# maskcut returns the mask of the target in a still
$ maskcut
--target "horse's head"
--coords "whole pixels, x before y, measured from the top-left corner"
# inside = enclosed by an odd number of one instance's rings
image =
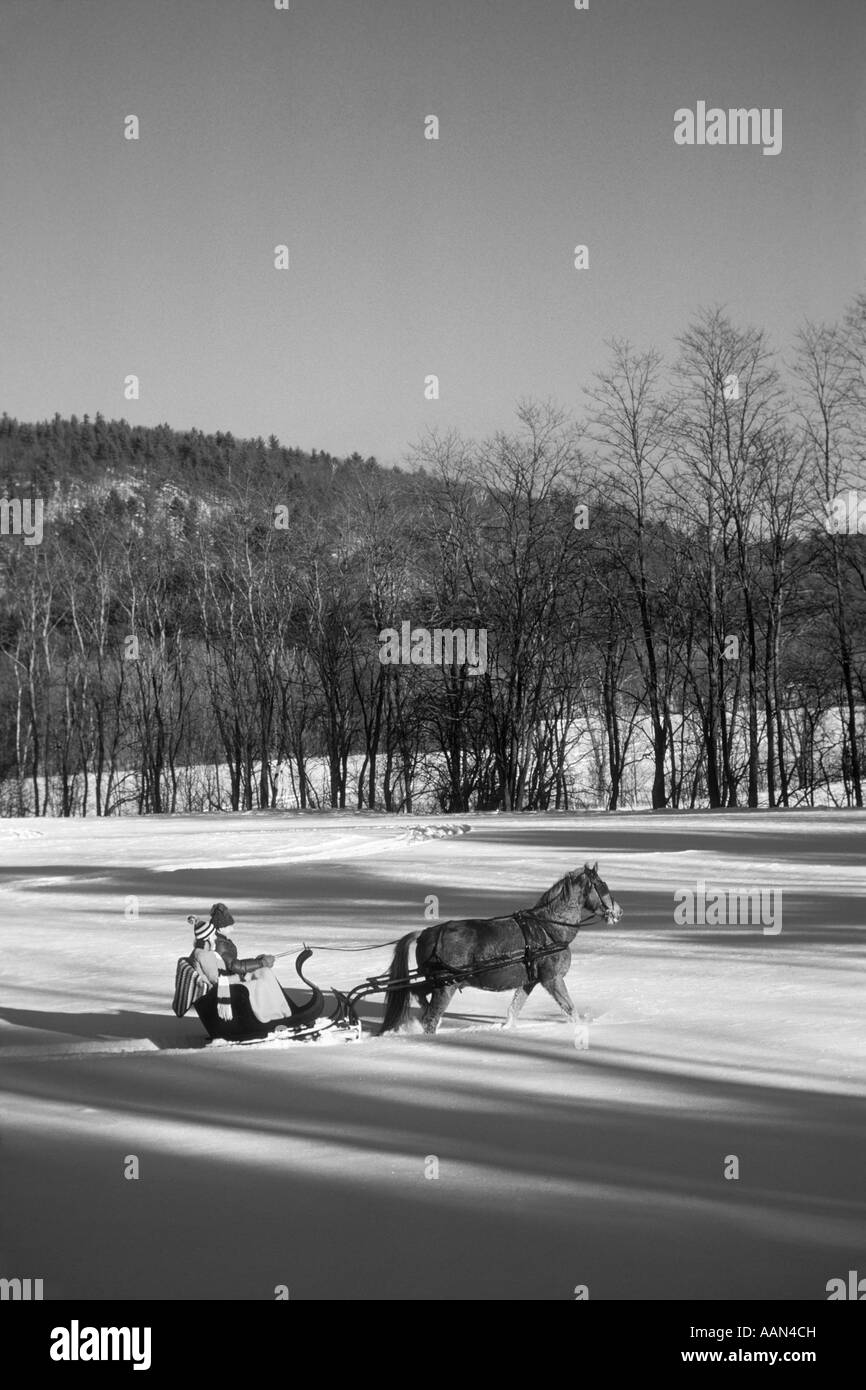
[[[616,903],[607,885],[598,874],[597,864],[591,865],[587,863],[583,869],[568,872],[542,895],[532,910],[544,918],[548,926],[580,927],[582,909],[603,915],[608,924],[618,922],[623,914],[622,908]]]
[[[587,862],[578,877],[583,885],[583,893],[582,902],[590,911],[602,914],[607,925],[617,923],[623,915],[623,909],[615,900],[606,883],[599,875],[597,861],[591,865]]]

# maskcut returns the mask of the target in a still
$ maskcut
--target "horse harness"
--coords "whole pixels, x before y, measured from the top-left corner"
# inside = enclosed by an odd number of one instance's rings
[[[556,953],[555,946],[562,950],[567,949],[570,943],[560,942],[551,935],[546,923],[535,920],[528,911],[520,910],[512,915],[522,933],[524,941],[523,963],[527,976],[527,983],[533,985],[539,981],[539,960]]]
[[[487,962],[479,968],[457,974],[454,967],[445,963],[439,954],[442,935],[449,923],[442,924],[437,934],[433,950],[425,962],[424,973],[428,975],[447,977],[461,989],[476,975],[482,974],[486,971],[515,964],[522,964],[527,973],[527,983],[533,985],[539,981],[539,960],[569,948],[570,942],[562,942],[553,937],[546,923],[535,919],[531,910],[518,910],[510,915],[521,931],[524,944],[522,952],[518,951],[507,956]],[[561,923],[554,921],[551,925],[575,926],[571,923]]]

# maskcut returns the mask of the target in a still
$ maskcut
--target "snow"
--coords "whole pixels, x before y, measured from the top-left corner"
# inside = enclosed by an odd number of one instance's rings
[[[581,1283],[593,1298],[824,1299],[827,1281],[866,1261],[864,1162],[866,883],[863,815],[828,811],[429,817],[281,813],[110,820],[0,821],[3,981],[0,997],[0,1277],[44,1278],[46,1298],[271,1299],[282,1284],[294,1299],[571,1299]],[[227,901],[241,955],[319,947],[305,970],[322,986],[347,987],[388,967],[391,946],[354,953],[320,948],[374,946],[425,926],[425,901],[437,897],[440,918],[492,914],[531,904],[557,877],[594,859],[626,913],[617,927],[588,923],[577,938],[568,989],[589,1022],[589,1051],[576,1051],[571,1030],[546,992],[535,990],[514,1033],[499,1031],[509,997],[468,989],[456,996],[438,1036],[375,1037],[382,998],[364,1003],[368,1035],[360,1047],[205,1048],[198,1019],[170,1014],[175,961],[189,950],[187,915]],[[774,886],[784,892],[783,932],[773,937],[757,927],[674,926],[674,891],[701,881],[722,889]],[[129,1155],[139,1158],[139,1179],[123,1177]],[[739,1158],[739,1179],[723,1176],[730,1155]],[[291,988],[291,955],[277,967]],[[424,832],[449,825],[465,833],[441,836]]]

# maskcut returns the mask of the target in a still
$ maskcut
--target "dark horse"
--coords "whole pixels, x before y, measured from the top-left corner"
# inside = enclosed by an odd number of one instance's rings
[[[532,989],[539,982],[557,1002],[569,1019],[575,1019],[575,1007],[563,980],[571,965],[571,944],[579,929],[583,909],[603,915],[608,925],[621,919],[622,911],[598,873],[597,864],[586,864],[582,870],[566,873],[532,907],[505,917],[455,920],[407,934],[396,944],[388,980],[404,980],[409,970],[409,948],[414,942],[417,968],[425,974],[425,981],[388,990],[387,1005],[380,1033],[395,1030],[407,1021],[413,995],[421,1006],[424,1032],[435,1033],[456,989],[466,984],[488,991],[514,990],[504,1027],[513,1026]],[[504,964],[490,964],[512,955],[515,959]],[[552,948],[547,954],[533,956],[536,951]]]

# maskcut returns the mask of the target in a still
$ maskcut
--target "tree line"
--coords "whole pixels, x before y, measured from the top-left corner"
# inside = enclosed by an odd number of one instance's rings
[[[61,815],[326,805],[394,811],[606,807],[786,806],[823,799],[862,807],[866,694],[866,294],[834,325],[805,325],[786,354],[778,355],[760,329],[737,327],[722,310],[704,311],[686,328],[669,360],[616,340],[573,416],[549,402],[521,402],[514,426],[481,441],[432,431],[411,449],[404,468],[385,470],[372,458],[337,458],[268,442],[86,418],[29,424],[0,419],[0,474],[7,495],[45,498],[43,543],[0,535],[0,809],[7,814]],[[486,631],[487,667],[382,664],[378,634],[407,621],[418,627]]]

